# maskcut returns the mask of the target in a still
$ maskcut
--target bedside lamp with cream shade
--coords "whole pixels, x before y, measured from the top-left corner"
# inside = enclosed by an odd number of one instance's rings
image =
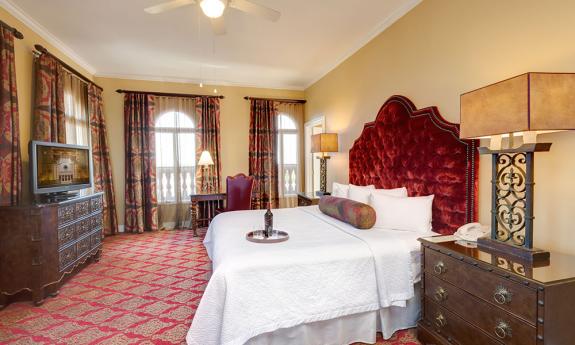
[[[551,143],[537,143],[537,134],[575,129],[575,73],[526,73],[461,95],[461,112],[460,137],[464,139],[490,138],[490,146],[479,148],[481,154],[492,154],[492,165],[491,234],[490,238],[480,239],[478,246],[484,249],[507,254],[530,263],[549,261],[549,252],[533,248],[533,233],[534,153],[550,151]],[[515,137],[523,137],[521,145],[514,145]],[[507,138],[507,145],[503,146],[503,138]]]
[[[320,190],[317,195],[322,195],[326,193],[327,175],[327,161],[330,157],[326,153],[338,152],[338,133],[321,133],[319,134],[312,135],[311,140],[311,153],[320,153],[320,157],[316,157],[320,160]]]
[[[210,166],[214,165],[213,159],[212,158],[210,152],[206,150],[201,153],[199,160],[197,164],[197,165],[202,167],[205,171],[204,176],[209,176],[208,171],[210,168]],[[213,188],[212,184],[211,179],[207,178],[209,179],[204,178],[204,179],[202,187],[204,192],[210,191]]]

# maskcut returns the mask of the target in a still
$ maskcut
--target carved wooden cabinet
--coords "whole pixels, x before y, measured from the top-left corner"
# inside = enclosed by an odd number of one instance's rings
[[[96,193],[57,203],[12,207],[0,207],[0,309],[13,300],[31,299],[37,304],[41,304],[46,296],[57,294],[59,288],[68,277],[78,272],[90,258],[98,260],[101,254],[103,233],[103,219],[102,212],[103,206],[102,193]]]
[[[572,318],[575,313],[575,303],[571,302],[575,295],[575,257],[561,254],[552,253],[550,263],[537,267],[528,267],[477,249],[464,247],[445,237],[422,238],[422,300],[423,316],[418,325],[418,338],[424,344],[449,344],[472,345],[502,344],[515,345],[564,345],[573,344],[575,333]]]

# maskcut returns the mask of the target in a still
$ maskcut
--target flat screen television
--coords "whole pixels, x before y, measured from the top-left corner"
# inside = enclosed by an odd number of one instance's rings
[[[92,157],[90,147],[86,146],[73,145],[38,141],[30,141],[30,154],[32,189],[34,194],[60,193],[88,188],[91,188],[93,183],[92,172]]]

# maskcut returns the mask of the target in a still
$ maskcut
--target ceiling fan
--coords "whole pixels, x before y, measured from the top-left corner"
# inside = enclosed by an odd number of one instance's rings
[[[222,16],[228,7],[275,22],[280,18],[281,14],[280,12],[262,5],[260,5],[248,0],[173,0],[161,4],[145,8],[144,11],[150,14],[158,14],[181,7],[194,4],[199,4],[204,14],[210,18],[214,32],[218,35],[226,33],[225,25]]]

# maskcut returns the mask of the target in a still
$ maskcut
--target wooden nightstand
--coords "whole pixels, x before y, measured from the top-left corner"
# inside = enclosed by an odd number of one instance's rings
[[[418,338],[424,344],[454,344],[477,345],[497,344],[518,345],[539,345],[572,344],[575,334],[572,318],[575,313],[575,304],[572,300],[575,296],[575,256],[552,253],[550,263],[540,267],[527,267],[474,248],[468,248],[455,243],[450,237],[433,237],[422,239],[422,298],[423,318],[418,324]]]
[[[314,193],[298,192],[298,206],[306,206],[317,205],[319,202],[320,196],[318,196]]]

